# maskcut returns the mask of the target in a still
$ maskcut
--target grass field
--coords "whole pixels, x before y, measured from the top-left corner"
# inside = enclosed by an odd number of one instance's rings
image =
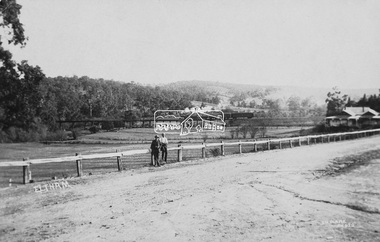
[[[119,142],[117,141],[124,142],[132,143],[141,142],[150,142],[153,138],[155,134],[151,128],[136,128],[132,129],[123,129],[118,131],[112,132],[104,132],[86,135],[79,140],[88,142],[92,141],[93,142],[108,142],[106,141]],[[167,134],[167,137],[171,140],[178,142],[180,141],[185,142],[189,142],[203,140],[205,139],[212,142],[212,140],[231,139],[231,130],[235,130],[237,127],[227,127],[225,132],[205,132],[197,133],[185,136],[180,136],[177,134]],[[301,130],[303,130],[302,127],[277,127],[273,128],[269,127],[265,135],[267,137],[283,137],[296,136],[300,135]],[[260,138],[260,134],[256,134],[258,135],[254,138]],[[241,133],[238,138],[242,138]],[[253,138],[248,135],[248,138]]]
[[[35,143],[0,144],[0,162],[5,161],[20,161],[27,156],[30,159],[46,158],[71,156],[77,153],[83,154],[108,153],[115,152],[117,149],[123,151],[149,148],[150,143],[155,134],[152,129],[125,129],[114,132],[104,132],[82,136],[79,140],[75,142],[47,144]],[[54,177],[61,178],[76,176],[76,162],[62,162],[60,163],[51,163],[31,165],[32,177],[33,181],[43,181],[50,180]],[[223,133],[201,133],[187,136],[167,135],[170,143],[168,147],[177,147],[180,143],[185,146],[203,143],[207,135],[206,143],[231,142],[238,141],[230,139],[230,133],[228,129]],[[113,172],[117,171],[117,167],[116,158],[105,158],[101,159],[86,160],[82,161],[84,175]],[[14,186],[22,183],[22,167],[0,167],[0,187],[9,186],[9,180],[11,179]],[[139,155],[123,157],[124,169],[135,169],[149,165],[150,161],[150,154]],[[278,129],[269,129],[267,135],[271,137],[282,137],[295,136],[299,135],[300,128],[282,128]],[[183,160],[201,159],[201,149],[183,151]],[[238,146],[226,146],[225,151],[226,155],[234,154],[239,152]],[[177,158],[177,151],[168,151],[168,163],[176,162]],[[243,153],[252,152],[254,147],[243,145],[242,149]],[[206,150],[206,157],[213,156],[210,148]],[[240,139],[243,140],[252,140],[250,139]]]

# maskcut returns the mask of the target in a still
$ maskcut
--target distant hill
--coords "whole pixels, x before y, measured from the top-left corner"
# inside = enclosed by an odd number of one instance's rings
[[[297,96],[302,99],[309,98],[315,103],[319,105],[324,105],[328,92],[332,91],[333,86],[329,88],[302,87],[298,86],[269,86],[250,84],[228,83],[209,81],[192,80],[190,81],[180,81],[164,85],[165,88],[186,90],[188,88],[196,86],[204,90],[214,94],[218,94],[221,100],[220,106],[230,106],[230,98],[234,96],[234,94],[241,92],[254,92],[263,94],[263,97],[271,99],[278,99],[285,101],[292,96]],[[369,95],[374,94],[379,94],[379,89],[374,89],[366,88],[360,89],[340,88],[342,94],[346,94],[351,97],[352,100],[358,100],[365,94]]]
[[[318,105],[324,104],[327,97],[327,93],[332,91],[333,87],[329,88],[302,87],[294,86],[277,86],[277,92],[273,93],[273,97],[289,97],[293,95],[303,98],[309,97],[313,99]],[[353,100],[358,100],[365,94],[369,95],[374,94],[378,94],[380,90],[376,89],[358,89],[340,88],[342,95],[347,94]]]

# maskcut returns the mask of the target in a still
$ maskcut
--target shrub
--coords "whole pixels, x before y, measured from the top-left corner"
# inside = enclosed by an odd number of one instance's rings
[[[230,131],[231,137],[231,139],[234,139],[235,135],[235,130],[231,129]]]
[[[261,136],[264,137],[266,136],[267,131],[267,127],[265,126],[261,126],[259,129],[261,133]]]
[[[72,132],[73,139],[76,140],[81,136],[81,130],[77,129],[74,129],[70,132]]]
[[[0,143],[11,143],[12,141],[9,137],[7,133],[3,131],[0,131]]]
[[[246,125],[244,125],[239,128],[239,133],[241,133],[244,139],[246,138],[249,131],[249,127]]]
[[[115,121],[114,123],[114,127],[117,128],[123,128],[124,126],[124,122],[122,121]]]
[[[17,132],[15,127],[11,127],[7,130],[6,129],[6,133],[8,137],[8,139],[12,142],[17,142]]]
[[[300,131],[300,135],[303,136],[305,136],[311,134],[312,129],[311,131],[311,129],[306,129],[302,128]]]
[[[375,129],[376,127],[376,125],[370,124],[364,124],[360,127],[363,129]]]
[[[114,123],[111,121],[104,121],[106,122],[102,122],[102,129],[103,129],[108,131],[114,129]]]
[[[46,141],[62,141],[67,140],[67,135],[66,131],[60,130],[58,130],[54,132],[48,132],[46,136]]]
[[[99,132],[99,130],[98,126],[91,126],[89,129],[89,130],[91,133],[95,133]]]
[[[316,133],[322,133],[327,132],[329,131],[329,127],[327,127],[322,123],[317,124],[313,129],[313,132]]]
[[[219,148],[213,148],[215,149],[210,149],[209,152],[210,152],[212,156],[217,157],[215,156],[220,156],[221,154],[221,152]]]
[[[16,129],[17,137],[16,141],[20,142],[24,142],[33,141],[35,140],[31,140],[32,136],[31,133],[28,132],[22,129]]]
[[[9,143],[14,142],[37,142],[44,139],[46,136],[47,130],[46,126],[42,125],[36,125],[33,129],[27,130],[25,130],[21,128],[15,127],[11,127],[6,130],[1,131],[0,142],[4,143],[5,142]]]
[[[250,134],[251,138],[255,138],[256,134],[259,132],[259,128],[253,125],[249,125],[248,127],[248,131]]]

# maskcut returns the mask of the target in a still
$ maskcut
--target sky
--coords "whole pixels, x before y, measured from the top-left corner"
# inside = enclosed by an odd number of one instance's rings
[[[153,85],[186,80],[199,80],[262,85],[291,85],[309,87],[380,88],[380,1],[375,0],[227,0],[57,0],[17,0],[22,6],[20,18],[29,40],[25,48],[10,48],[16,60],[27,60],[30,64],[40,66],[47,76],[84,76]]]

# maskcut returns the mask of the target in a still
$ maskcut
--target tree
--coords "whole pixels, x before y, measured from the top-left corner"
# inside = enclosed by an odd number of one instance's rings
[[[11,73],[7,73],[14,75],[16,71],[15,69],[16,65],[14,61],[12,61],[12,54],[7,50],[3,49],[3,39],[6,39],[9,44],[25,46],[26,42],[26,38],[24,34],[24,30],[20,22],[18,17],[20,13],[21,5],[17,4],[15,0],[0,0],[0,28],[5,35],[0,35],[0,59],[4,66],[0,68],[4,73],[5,69]]]
[[[0,68],[0,82],[1,86],[0,97],[0,121],[2,129],[7,129],[12,126],[16,126],[27,130],[33,127],[37,121],[41,105],[41,97],[39,93],[39,85],[44,77],[42,70],[38,67],[29,66],[27,61],[23,61],[19,64],[12,60],[12,56],[11,52],[3,48],[3,39],[5,38],[9,44],[25,46],[27,39],[24,34],[24,30],[18,18],[20,13],[21,5],[17,4],[15,0],[2,0],[0,3],[0,27],[6,35],[0,35],[0,61],[4,64]]]
[[[2,46],[2,38],[7,38],[8,44],[20,45],[25,46],[27,38],[25,37],[24,32],[23,26],[18,17],[20,16],[21,5],[17,4],[15,0],[0,0],[0,28],[7,29],[6,36],[0,36],[0,46]]]
[[[341,91],[337,88],[339,87],[334,87],[332,92],[328,92],[327,97],[328,98],[324,101],[327,103],[327,110],[326,115],[329,116],[336,115],[340,113],[341,113],[345,106],[346,105],[348,96],[346,95],[341,95]]]
[[[376,95],[376,94],[369,95],[368,99],[366,94],[364,94],[362,98],[360,98],[358,102],[354,102],[352,106],[361,107],[370,107],[370,108],[375,110],[379,112],[380,110],[380,94]]]
[[[300,112],[301,108],[301,101],[299,97],[297,96],[291,96],[287,101],[288,108],[290,112],[291,112],[293,116],[297,116]]]
[[[249,131],[249,129],[247,125],[244,125],[239,128],[239,132],[242,134],[243,138],[246,138]]]
[[[220,99],[217,94],[215,97],[212,97],[211,102],[211,103],[215,104],[219,104],[220,103]]]
[[[263,99],[263,103],[262,104],[263,108],[265,108],[269,109],[269,111],[267,115],[271,117],[274,117],[279,115],[281,110],[280,99],[272,100],[274,99]]]
[[[259,132],[259,128],[252,123],[251,122],[248,126],[248,132],[249,132],[252,139],[255,138],[256,134]]]
[[[40,84],[40,91],[42,98],[42,106],[40,114],[43,123],[48,125],[49,130],[56,130],[59,128],[57,122],[56,122],[58,118],[58,108],[57,101],[56,97],[54,93],[54,87],[51,82],[49,78],[44,78]]]
[[[253,100],[251,100],[249,104],[250,109],[251,108],[255,108],[256,106],[256,102]]]
[[[235,137],[235,130],[233,129],[230,130],[231,138],[232,139],[236,138]]]
[[[368,100],[366,94],[364,94],[362,98],[357,102],[357,104],[359,107],[363,107],[368,106]]]
[[[351,99],[349,96],[347,102],[346,106],[351,107],[357,106],[356,105],[355,101],[351,100]]]

